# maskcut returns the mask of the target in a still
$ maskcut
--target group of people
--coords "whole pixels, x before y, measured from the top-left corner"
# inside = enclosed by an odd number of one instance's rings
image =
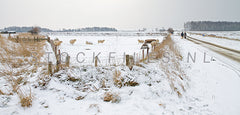
[[[184,37],[186,40],[187,34],[186,32],[183,33],[182,31],[181,36],[182,40]]]

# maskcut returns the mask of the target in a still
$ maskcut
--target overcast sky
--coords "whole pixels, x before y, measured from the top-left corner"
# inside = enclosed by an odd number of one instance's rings
[[[68,28],[77,28],[97,26],[101,26],[114,27],[121,30],[126,29],[137,29],[145,27],[148,28],[158,28],[165,27],[182,28],[184,23],[184,22],[193,20],[228,21],[240,21],[240,0],[0,0],[0,28],[11,26],[38,26],[45,27],[53,29]]]

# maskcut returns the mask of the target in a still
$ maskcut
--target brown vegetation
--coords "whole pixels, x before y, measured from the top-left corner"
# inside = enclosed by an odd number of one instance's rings
[[[104,40],[98,40],[98,43],[104,43],[106,41]]]
[[[63,41],[54,41],[54,45],[56,46],[60,46],[62,42]]]
[[[118,94],[109,92],[105,92],[104,97],[104,101],[109,102],[115,103],[119,103],[121,100],[120,96]]]
[[[31,91],[31,90],[30,88],[30,93],[28,94],[25,92],[21,90],[18,91],[18,95],[20,99],[21,106],[24,107],[28,107],[32,106],[32,102],[33,98]]]
[[[179,50],[176,46],[176,45],[172,39],[170,35],[168,35],[162,42],[162,43],[156,45],[155,48],[154,52],[151,52],[150,56],[154,57],[156,59],[162,59],[166,52],[167,54],[168,52],[168,56],[170,56],[168,62],[160,61],[160,66],[167,76],[171,89],[180,97],[182,97],[182,92],[185,91],[185,86],[183,80],[184,82],[187,78],[185,75],[185,73],[182,68],[180,62],[182,60],[182,56]],[[157,55],[152,55],[155,54]],[[172,65],[169,65],[170,64]]]
[[[19,34],[13,37],[12,39],[18,40],[19,39],[41,39],[46,38],[46,36],[37,34],[25,33],[19,33]]]
[[[154,41],[156,41],[156,39],[147,39],[146,38],[145,43],[150,43]]]
[[[40,28],[36,27],[33,27],[32,30],[29,31],[29,33],[31,33],[33,35],[38,35],[40,32]]]
[[[0,95],[5,95],[5,93],[3,93],[0,89]]]
[[[76,39],[72,39],[71,41],[70,39],[70,44],[73,45],[76,41]]]
[[[92,42],[86,41],[86,44],[89,45],[93,45],[93,43]]]
[[[124,83],[122,83],[124,79],[121,77],[121,72],[120,71],[116,69],[113,74],[113,81],[115,86],[121,88],[123,84]]]
[[[159,43],[156,41],[152,41],[151,44],[153,51],[155,48],[155,46]]]
[[[171,34],[175,33],[174,32],[173,28],[169,28],[167,31]]]
[[[144,43],[144,40],[139,40],[138,38],[138,43]]]
[[[31,73],[32,73],[38,69],[38,65],[33,61],[39,62],[41,57],[45,54],[44,53],[43,46],[45,45],[45,41],[35,42],[22,39],[21,39],[17,42],[13,39],[0,38],[0,51],[1,49],[0,56],[0,61],[4,68],[7,68],[3,70],[1,70],[0,74],[5,76],[6,79],[11,88],[11,89],[8,94],[9,95],[15,93],[17,93],[20,99],[21,106],[24,107],[30,107],[32,104],[32,100],[33,98],[31,92],[28,94],[20,89],[22,86],[27,84],[27,77],[22,77]],[[33,51],[34,52],[35,52],[34,58],[31,56]]]

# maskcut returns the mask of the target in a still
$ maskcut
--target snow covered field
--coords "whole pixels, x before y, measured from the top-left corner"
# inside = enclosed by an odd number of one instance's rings
[[[239,47],[240,41],[235,41],[227,39],[223,39],[211,37],[205,37],[198,35],[190,35],[191,37],[204,41],[216,44],[217,45],[222,46],[233,49],[238,50],[240,51],[240,45]]]
[[[60,47],[61,52],[67,52],[71,57],[71,68],[61,70],[50,77],[42,75],[42,70],[44,70],[44,66],[40,67],[36,73],[29,75],[22,74],[26,77],[28,85],[20,85],[28,91],[30,87],[34,97],[32,107],[28,108],[22,108],[17,94],[9,95],[0,95],[0,114],[6,115],[15,114],[25,115],[26,114],[42,115],[49,114],[56,115],[73,114],[71,115],[88,114],[118,115],[127,114],[140,114],[147,115],[151,114],[155,115],[164,114],[184,115],[189,114],[226,115],[240,115],[240,63],[230,59],[201,46],[187,40],[183,39],[176,35],[172,35],[172,38],[175,43],[175,47],[179,50],[182,56],[182,60],[178,61],[183,72],[183,79],[180,79],[177,72],[174,63],[163,63],[163,59],[150,60],[150,63],[141,63],[142,66],[133,66],[132,70],[125,66],[122,61],[124,52],[131,55],[135,54],[141,56],[140,45],[137,40],[153,39],[157,39],[161,42],[165,39],[163,35],[155,36],[138,35],[131,33],[120,35],[108,35],[100,33],[95,34],[87,33],[79,35],[71,35],[61,34],[54,34],[48,35],[53,39],[57,38],[63,42]],[[138,83],[139,85],[118,87],[114,84],[114,77],[116,70],[120,71],[120,76],[124,79],[123,82],[128,83],[129,81]],[[239,45],[238,41],[229,41],[215,40],[211,38],[203,38],[208,41],[234,49],[238,49]],[[102,66],[96,68],[91,66],[82,66],[85,65],[92,65],[93,52],[102,52],[99,56]],[[6,92],[12,89],[6,79],[7,75],[0,77],[0,90]],[[103,101],[107,91],[117,95],[118,102],[109,102]],[[79,52],[84,52],[85,56],[83,56],[86,61],[80,64],[76,61],[76,57]],[[114,52],[116,57],[111,64],[107,62],[109,57],[109,52]],[[194,62],[189,58],[189,54],[194,55],[194,51],[196,54],[196,61]],[[48,42],[44,48],[47,52],[52,51]],[[76,43],[72,45],[68,42],[72,39],[77,39]],[[88,45],[84,43],[87,41],[92,42],[94,45]],[[99,45],[98,40],[105,40],[105,42]],[[176,72],[176,75],[167,73],[167,71]],[[46,81],[46,85],[40,85],[41,81]],[[180,94],[176,93],[175,88],[179,90]],[[198,36],[193,36],[201,40],[203,39]],[[47,55],[44,55],[42,60],[46,59]],[[173,90],[171,84],[172,82],[175,86]],[[53,56],[50,57],[54,62]]]
[[[64,35],[52,35],[48,36],[52,39],[56,39],[57,37],[60,41],[64,41],[63,42],[60,47],[61,52],[65,52],[71,57],[70,62],[73,65],[93,65],[94,54],[95,55],[100,54],[98,56],[100,61],[100,65],[106,66],[107,65],[115,64],[119,65],[124,63],[124,55],[134,55],[135,52],[135,56],[141,58],[142,56],[142,50],[140,49],[142,45],[142,43],[138,43],[138,40],[153,39],[157,39],[161,42],[163,40],[164,36],[137,36],[136,34],[130,33],[116,33],[113,35],[103,35],[100,33],[90,34],[92,33],[84,33],[86,34],[80,33],[82,34]],[[68,42],[72,39],[76,39],[76,42],[72,45]],[[98,40],[105,40],[104,43],[98,43]],[[93,45],[86,44],[86,41],[93,43]],[[111,59],[109,64],[109,58],[111,54]],[[81,63],[80,63],[83,59],[85,61]]]
[[[234,39],[236,39],[240,40],[240,31],[192,31],[192,33],[200,33],[204,34],[213,35],[219,36],[226,37]]]

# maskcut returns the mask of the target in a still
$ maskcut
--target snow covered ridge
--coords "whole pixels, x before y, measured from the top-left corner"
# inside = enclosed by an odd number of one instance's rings
[[[163,114],[227,114],[239,114],[239,100],[239,79],[236,73],[237,71],[233,67],[222,62],[223,58],[221,58],[210,51],[183,39],[178,36],[103,36],[85,36],[51,35],[52,39],[58,38],[62,43],[58,47],[62,53],[67,52],[70,57],[70,67],[63,67],[51,75],[48,72],[48,66],[45,62],[53,62],[52,68],[55,68],[56,62],[56,58],[54,53],[47,52],[53,52],[50,44],[46,41],[39,51],[44,51],[38,60],[36,65],[30,64],[16,67],[9,65],[10,69],[5,69],[4,63],[1,59],[0,67],[3,67],[2,71],[13,70],[8,73],[1,73],[0,82],[0,110],[1,114],[58,114],[62,115],[67,114],[108,114],[152,114],[156,115]],[[141,52],[140,48],[142,44],[138,42],[139,40],[152,39],[158,39],[160,43],[155,46],[155,50],[150,50],[149,56],[149,62],[141,57]],[[137,63],[128,68],[123,61],[125,54],[135,55]],[[102,64],[104,59],[109,62],[109,52],[117,52],[111,54],[110,64],[105,64],[94,67],[92,64],[93,59],[100,51],[101,53],[98,57]],[[85,60],[89,60],[90,65],[83,63],[79,64],[76,59],[78,52],[84,52],[85,56],[79,53],[79,61]],[[121,63],[114,62],[119,56]],[[25,57],[30,59],[38,55],[31,56]],[[99,40],[106,40],[102,43],[98,43]],[[69,41],[76,39],[74,44]],[[203,63],[204,60],[211,63]],[[93,44],[86,44],[87,41]],[[62,62],[66,61],[63,57]],[[137,60],[140,55],[140,61]],[[1,45],[1,49],[5,50]],[[62,54],[64,58],[66,54]],[[17,89],[14,93],[13,89]]]

